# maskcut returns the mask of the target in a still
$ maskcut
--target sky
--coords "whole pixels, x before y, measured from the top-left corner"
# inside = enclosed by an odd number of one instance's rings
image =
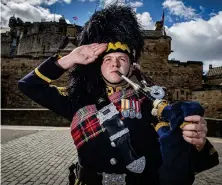
[[[150,30],[154,29],[155,22],[161,19],[163,10],[164,11],[166,32],[172,39],[172,49],[174,52],[170,53],[169,59],[174,59],[182,61],[180,62],[193,61],[202,61],[204,64],[204,71],[208,71],[209,64],[213,64],[213,67],[222,66],[222,0],[141,0],[118,0],[119,3],[131,6],[136,13],[138,20],[143,28]],[[69,23],[74,23],[83,26],[85,23],[95,11],[117,1],[117,0],[27,0],[1,0],[1,27],[8,27],[8,20],[14,13],[16,17],[20,17],[23,21],[36,22],[40,22],[43,18],[47,21],[57,21],[63,14],[68,24]],[[77,21],[72,18],[77,16]]]

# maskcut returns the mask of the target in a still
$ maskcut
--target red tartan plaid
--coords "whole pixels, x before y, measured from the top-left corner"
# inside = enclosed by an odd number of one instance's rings
[[[105,128],[101,125],[100,124],[99,120],[96,116],[97,110],[95,105],[90,105],[82,108],[77,112],[73,118],[71,125],[71,134],[77,149],[90,139],[94,138],[101,133],[105,131]],[[109,97],[111,102],[113,102],[117,109],[117,110],[121,112],[121,99],[123,98],[127,98],[138,101],[138,96],[137,98],[136,93],[134,90],[130,89],[131,90],[124,91],[120,91],[115,93]]]
[[[127,98],[132,96],[136,94],[138,92],[134,91],[136,90],[130,89],[126,91],[119,91],[109,96],[110,101],[114,103],[118,102],[119,101],[123,98]]]
[[[71,130],[73,130],[76,126],[77,128],[77,125],[85,120],[94,114],[96,114],[97,110],[95,105],[90,105],[86,106],[78,110],[74,116],[72,122],[71,126]]]
[[[78,124],[71,132],[71,134],[73,138],[75,144],[77,148],[78,148],[84,144],[86,141],[87,143],[89,139],[94,138],[100,133],[105,131],[104,127],[101,125],[100,124],[98,118],[97,119],[96,115],[94,115],[88,118],[84,121],[83,122]]]

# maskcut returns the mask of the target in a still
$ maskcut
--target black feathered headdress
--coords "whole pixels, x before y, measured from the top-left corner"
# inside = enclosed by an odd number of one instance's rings
[[[136,62],[139,58],[143,49],[144,42],[142,32],[139,24],[137,20],[135,12],[130,7],[121,5],[114,4],[106,7],[106,8],[96,12],[92,15],[90,19],[85,25],[81,33],[78,37],[78,46],[85,45],[96,43],[108,43],[108,47],[106,51],[96,60],[99,62],[94,62],[87,65],[77,65],[75,69],[70,73],[70,83],[68,89],[69,95],[76,101],[82,102],[88,97],[96,99],[99,97],[106,96],[106,92],[105,90],[106,86],[101,74],[101,59],[102,55],[115,51],[119,51],[124,52],[128,54],[132,62]],[[85,92],[87,95],[83,96]],[[84,96],[83,100],[80,99]]]
[[[82,32],[79,36],[78,40],[80,45],[95,43],[108,43],[110,42],[114,44],[119,43],[123,44],[128,46],[130,50],[130,53],[134,55],[136,61],[138,60],[141,54],[143,47],[144,43],[141,29],[139,24],[137,20],[135,12],[130,7],[121,5],[114,4],[106,7],[106,8],[101,10],[94,13],[90,19],[85,25]]]

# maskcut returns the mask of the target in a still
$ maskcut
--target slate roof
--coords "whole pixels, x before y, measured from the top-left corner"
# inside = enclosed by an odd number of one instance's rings
[[[218,67],[215,67],[211,69],[210,68],[206,75],[206,76],[210,77],[208,76],[222,76],[222,66]]]

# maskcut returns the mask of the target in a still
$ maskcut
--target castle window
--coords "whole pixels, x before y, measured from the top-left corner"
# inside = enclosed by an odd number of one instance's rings
[[[181,90],[181,95],[184,95],[184,90]]]
[[[176,91],[176,98],[178,101],[179,97],[179,91]]]
[[[28,31],[27,30],[26,28],[24,31],[24,35],[26,35]]]
[[[185,99],[188,100],[189,98],[189,92],[185,92]]]

